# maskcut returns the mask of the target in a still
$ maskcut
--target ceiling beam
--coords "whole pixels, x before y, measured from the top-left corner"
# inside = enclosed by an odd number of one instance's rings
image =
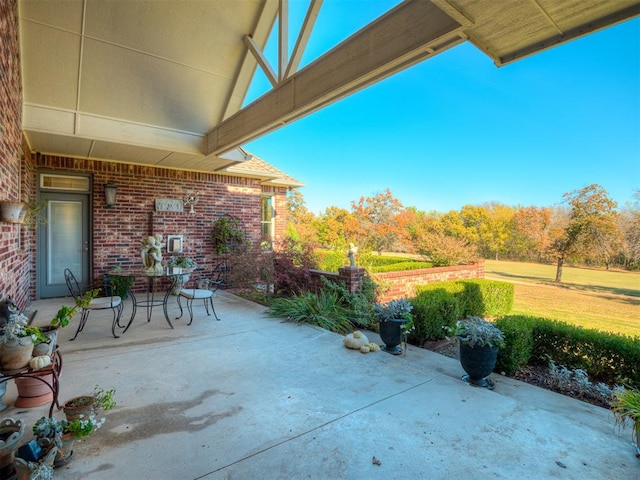
[[[432,3],[421,0],[407,0],[362,29],[306,67],[284,81],[271,91],[222,122],[207,135],[207,154],[221,154],[304,116],[410,66],[465,41],[462,25],[446,14]]]
[[[320,10],[323,0],[311,0],[311,2],[301,28],[295,45],[284,75],[284,79],[288,78],[299,69],[298,67],[314,26]]]

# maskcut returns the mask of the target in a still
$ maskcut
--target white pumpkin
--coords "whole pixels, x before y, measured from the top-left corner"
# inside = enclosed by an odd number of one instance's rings
[[[35,370],[39,370],[48,366],[51,365],[51,358],[47,355],[44,355],[40,356],[32,357],[29,363],[31,369]]]
[[[369,344],[369,341],[365,335],[359,331],[352,332],[354,333],[346,335],[344,339],[344,343],[347,348],[358,350],[363,346]]]

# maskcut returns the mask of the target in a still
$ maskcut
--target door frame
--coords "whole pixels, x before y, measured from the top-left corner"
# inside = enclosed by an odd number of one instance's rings
[[[56,170],[37,170],[37,195],[38,201],[43,201],[45,196],[52,194],[59,194],[61,198],[65,197],[79,199],[86,203],[87,210],[82,219],[88,223],[81,226],[83,233],[86,237],[85,271],[87,284],[93,284],[93,175]],[[38,226],[36,234],[36,299],[57,297],[48,294],[42,295],[46,284],[47,264],[49,253],[46,248],[49,229],[47,222]],[[43,186],[42,178],[47,175],[66,178],[82,178],[88,180],[87,190],[59,187]],[[65,284],[60,296],[68,296],[69,292]]]

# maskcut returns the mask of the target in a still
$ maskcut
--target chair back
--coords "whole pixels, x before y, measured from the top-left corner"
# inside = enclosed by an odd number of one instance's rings
[[[80,288],[76,278],[70,269],[66,268],[64,271],[65,280],[70,293],[73,297],[76,301],[82,294],[82,292]]]

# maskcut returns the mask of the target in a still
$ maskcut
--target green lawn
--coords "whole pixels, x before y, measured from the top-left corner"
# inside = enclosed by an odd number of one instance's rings
[[[562,284],[555,283],[556,266],[517,262],[485,260],[485,277],[515,283],[515,296],[513,313],[540,316],[590,328],[633,336],[640,336],[640,273],[568,267],[563,268]]]

